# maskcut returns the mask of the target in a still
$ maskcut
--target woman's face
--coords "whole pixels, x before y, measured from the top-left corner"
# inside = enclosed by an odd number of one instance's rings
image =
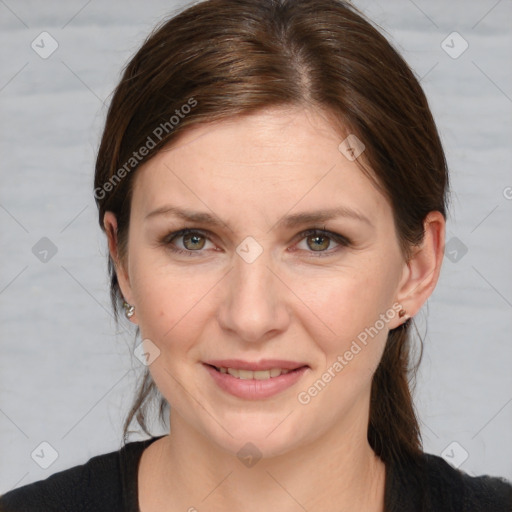
[[[312,111],[273,109],[258,114],[188,129],[173,148],[163,151],[137,171],[134,184],[126,259],[118,274],[125,299],[136,307],[133,319],[139,326],[149,355],[151,375],[178,420],[234,454],[250,441],[266,456],[275,455],[312,442],[324,434],[366,436],[371,379],[381,357],[389,330],[404,322],[398,315],[401,289],[409,273],[400,251],[390,205],[353,161],[337,148],[343,140],[320,115]],[[261,373],[223,374],[207,364],[255,370]],[[303,368],[275,377],[280,372],[264,373],[264,368]],[[184,228],[195,232],[173,235]],[[199,216],[186,221],[185,214]],[[107,214],[107,223],[116,221]]]

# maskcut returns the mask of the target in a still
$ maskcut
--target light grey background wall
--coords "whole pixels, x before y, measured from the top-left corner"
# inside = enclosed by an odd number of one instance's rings
[[[181,5],[177,2],[158,0],[135,2],[0,0],[0,184],[0,494],[120,447],[122,423],[134,393],[135,380],[144,368],[131,353],[134,342],[131,326],[124,322],[117,328],[111,315],[106,274],[106,244],[98,226],[92,191],[93,164],[108,100],[121,69],[157,21]],[[453,195],[447,234],[447,247],[440,284],[416,323],[425,340],[425,353],[418,380],[416,400],[423,427],[425,451],[440,455],[471,474],[488,473],[512,478],[512,147],[512,52],[512,1],[412,0],[375,1],[363,0],[354,2],[379,24],[413,67],[427,93],[444,142],[451,171]],[[166,432],[154,423],[153,435]]]

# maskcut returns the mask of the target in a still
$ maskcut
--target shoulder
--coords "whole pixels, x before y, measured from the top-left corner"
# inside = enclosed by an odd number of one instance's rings
[[[393,489],[395,496],[403,490],[402,496],[407,496],[407,503],[403,501],[400,506],[391,509],[398,511],[405,510],[414,504],[414,510],[421,510],[427,512],[442,510],[446,512],[512,512],[512,483],[502,478],[487,475],[473,476],[451,466],[441,457],[424,453],[416,460],[411,460],[393,469],[394,484]]]
[[[459,492],[458,500],[462,507],[461,510],[469,512],[489,511],[498,512],[512,512],[512,483],[502,478],[487,475],[473,476],[453,467],[442,458],[431,454],[424,454],[425,463],[428,469],[429,479],[434,490],[438,489],[434,495],[441,499],[455,491]]]
[[[97,512],[103,510],[111,512],[126,510],[125,503],[138,494],[131,484],[136,483],[137,465],[144,448],[158,438],[152,438],[148,440],[127,443],[119,450],[93,457],[85,463],[54,474],[45,479],[18,488],[8,492],[0,497],[0,512],[24,512],[55,511],[64,512],[93,511]]]

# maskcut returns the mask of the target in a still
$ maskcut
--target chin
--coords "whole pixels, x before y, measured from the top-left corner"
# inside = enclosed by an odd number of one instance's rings
[[[222,424],[226,430],[220,427],[207,434],[211,441],[243,462],[244,457],[251,456],[255,458],[272,458],[286,453],[296,448],[303,436],[297,430],[297,425],[285,425],[281,416],[270,421],[265,421],[260,418],[252,423],[247,417],[243,423],[238,420]]]

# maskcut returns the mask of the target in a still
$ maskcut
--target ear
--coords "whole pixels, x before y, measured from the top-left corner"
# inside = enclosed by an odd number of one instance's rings
[[[119,285],[122,294],[124,298],[130,305],[134,305],[132,296],[132,292],[126,262],[120,258],[117,231],[117,220],[115,215],[113,212],[107,211],[104,216],[103,222],[108,241],[109,252],[113,262]],[[135,324],[135,315],[129,319]]]
[[[396,327],[409,318],[415,316],[435,289],[440,273],[444,255],[445,231],[445,217],[438,211],[431,211],[424,220],[424,238],[421,244],[413,248],[412,256],[405,264],[397,295],[397,301],[405,311],[405,315],[397,321]]]

